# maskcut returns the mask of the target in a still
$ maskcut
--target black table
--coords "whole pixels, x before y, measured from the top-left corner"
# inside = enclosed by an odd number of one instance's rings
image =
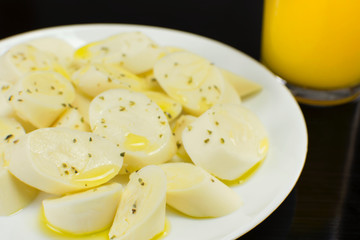
[[[305,167],[298,182],[293,190],[278,209],[262,223],[241,238],[245,240],[260,239],[303,239],[307,240],[338,239],[360,239],[360,131],[359,127],[360,104],[356,101],[351,103],[333,107],[317,107],[301,105],[302,110],[307,124],[309,137],[309,148]],[[110,0],[106,1],[76,0],[55,0],[51,1],[39,0],[0,0],[0,38],[30,30],[52,26],[85,23],[127,23],[159,26],[178,29],[206,36],[221,41],[238,49],[258,60],[260,59],[260,49],[262,14],[262,0],[220,0],[146,1],[131,1]]]

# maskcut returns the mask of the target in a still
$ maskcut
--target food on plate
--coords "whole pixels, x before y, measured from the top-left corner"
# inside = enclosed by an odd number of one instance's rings
[[[182,114],[179,118],[178,117],[172,127],[173,134],[175,138],[177,149],[176,155],[170,160],[173,162],[192,162],[192,161],[185,150],[183,145],[182,136],[184,129],[189,125],[196,120],[196,117],[191,115],[186,114]]]
[[[62,75],[58,73],[50,71],[34,71],[25,75],[13,86],[8,100],[11,104],[18,116],[24,120],[39,128],[51,126],[54,121],[64,112],[65,108],[71,104],[75,97],[75,91],[71,83]]]
[[[55,127],[57,128],[43,128],[35,130],[19,137],[18,141],[10,144],[9,148],[5,155],[5,159],[9,162],[8,168],[11,173],[22,181],[31,186],[45,192],[60,195],[78,191],[97,186],[105,183],[118,174],[122,166],[124,152],[113,143],[93,133],[86,132],[65,128]]]
[[[163,231],[165,227],[166,193],[166,177],[164,171],[159,166],[149,165],[136,172],[133,172],[130,176],[130,180],[123,192],[114,221],[110,229],[109,235],[109,239],[114,240],[131,240],[135,239],[140,240],[144,240],[151,239],[155,236]]]
[[[37,195],[38,191],[22,182],[13,176],[8,170],[8,162],[4,158],[4,154],[8,147],[8,145],[18,141],[19,137],[25,134],[25,132],[21,125],[14,119],[5,117],[0,117],[0,183],[0,188],[1,192],[0,197],[0,216],[5,216],[10,215],[22,209],[32,202],[32,201]]]
[[[117,64],[112,63],[104,64],[98,64],[94,63],[85,65],[75,72],[74,72],[72,76],[72,80],[79,91],[91,97],[94,97],[103,92],[110,89],[119,88],[123,88],[140,91],[146,89],[146,87],[142,79]]]
[[[135,74],[139,74],[151,70],[153,66],[164,50],[158,47],[156,43],[146,35],[140,32],[126,32],[111,36],[99,41],[90,43],[78,49],[75,53],[75,58],[81,60],[96,63],[114,63],[119,64]]]
[[[27,43],[41,51],[50,55],[54,55],[55,61],[65,68],[73,61],[73,57],[75,49],[73,46],[72,46],[66,41],[62,39],[54,37],[44,37],[40,38],[37,38],[32,40]]]
[[[91,101],[92,100],[80,92],[76,90],[75,94],[75,98],[71,105],[77,110],[78,110],[81,116],[82,116],[85,123],[90,124],[89,117],[89,106]]]
[[[200,115],[216,103],[240,103],[240,98],[233,86],[226,82],[219,68],[206,59],[193,53],[184,51],[170,53],[157,61],[154,67],[154,75],[160,85],[169,96],[182,104],[185,111],[196,116]]]
[[[85,191],[63,196],[64,197],[46,199],[42,201],[43,211],[46,221],[53,227],[61,232],[79,235],[80,234],[87,234],[100,231],[110,227],[113,221],[121,195],[123,188],[121,184],[117,183],[111,183]]]
[[[0,215],[9,215],[28,205],[40,190],[48,197],[42,202],[44,215],[49,226],[62,232],[80,235],[109,229],[109,239],[125,240],[129,239],[146,240],[161,235],[165,228],[166,204],[185,214],[178,217],[214,218],[228,215],[247,204],[224,181],[237,179],[266,157],[269,145],[267,133],[261,121],[251,110],[244,107],[241,103],[262,90],[260,85],[217,66],[202,56],[178,47],[159,45],[148,36],[140,32],[124,32],[76,47],[62,39],[51,37],[35,39],[11,47],[0,59],[0,126],[2,141],[0,145],[0,190],[10,197],[0,199]]]
[[[57,61],[55,56],[40,50],[32,45],[23,43],[15,46],[8,50],[5,54],[0,57],[0,80],[9,82],[10,83],[14,83],[18,82],[20,78],[29,73],[39,71],[47,71],[51,70],[59,73],[65,75],[63,76],[68,76],[67,72],[64,67],[60,65]]]
[[[145,91],[143,93],[157,104],[165,114],[169,122],[170,122],[176,119],[181,114],[182,110],[182,106],[180,103],[166,95],[165,93],[153,91]]]
[[[84,121],[86,120],[85,119],[78,109],[74,107],[71,104],[71,107],[68,107],[65,111],[56,121],[52,126],[55,127],[65,127],[76,130],[86,131],[90,131],[90,127],[88,123]]]
[[[182,135],[183,144],[186,151],[194,163],[203,168],[220,179],[229,180],[233,180],[239,177],[260,161],[264,159],[267,153],[269,145],[267,133],[265,127],[257,116],[243,105],[237,104],[219,104],[214,106],[198,118],[186,128]]]
[[[210,174],[200,167],[190,163],[179,162],[177,163],[166,163],[159,165],[166,172],[167,182],[166,200],[168,205],[187,215],[194,217],[221,217],[237,210],[242,204],[242,202],[240,198],[233,190],[218,179]]]
[[[262,88],[262,86],[239,75],[233,73],[225,69],[220,69],[222,74],[227,82],[228,82],[234,87],[241,99],[243,99],[259,92]]]
[[[163,163],[169,160],[175,154],[176,148],[175,142],[166,116],[159,106],[144,94],[124,89],[111,89],[100,94],[92,100],[89,110],[90,125],[93,132],[108,139],[117,145],[122,147],[126,153],[124,159],[123,172],[128,173],[138,170],[146,165]]]
[[[14,111],[11,105],[8,100],[11,94],[9,93],[12,86],[13,85],[5,81],[1,81],[1,78],[0,80],[0,116],[4,116],[5,117],[14,115]]]

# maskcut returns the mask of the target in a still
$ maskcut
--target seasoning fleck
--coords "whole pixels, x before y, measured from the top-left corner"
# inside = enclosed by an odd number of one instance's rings
[[[11,138],[15,135],[12,134],[7,135],[4,139],[5,141],[9,141],[10,139]]]
[[[140,185],[144,186],[145,184],[142,178],[139,178],[138,180],[140,184]]]

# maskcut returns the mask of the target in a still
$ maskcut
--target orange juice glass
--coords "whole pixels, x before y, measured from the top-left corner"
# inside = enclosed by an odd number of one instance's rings
[[[282,79],[300,102],[318,105],[332,105],[347,102],[354,99],[360,95],[360,0],[264,0],[264,13],[262,39],[261,62]]]

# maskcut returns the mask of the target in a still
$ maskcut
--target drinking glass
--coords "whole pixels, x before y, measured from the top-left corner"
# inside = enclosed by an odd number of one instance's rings
[[[352,101],[360,95],[360,0],[264,0],[264,9],[261,56],[262,63],[266,66],[284,82],[299,102],[315,105],[334,105]]]

